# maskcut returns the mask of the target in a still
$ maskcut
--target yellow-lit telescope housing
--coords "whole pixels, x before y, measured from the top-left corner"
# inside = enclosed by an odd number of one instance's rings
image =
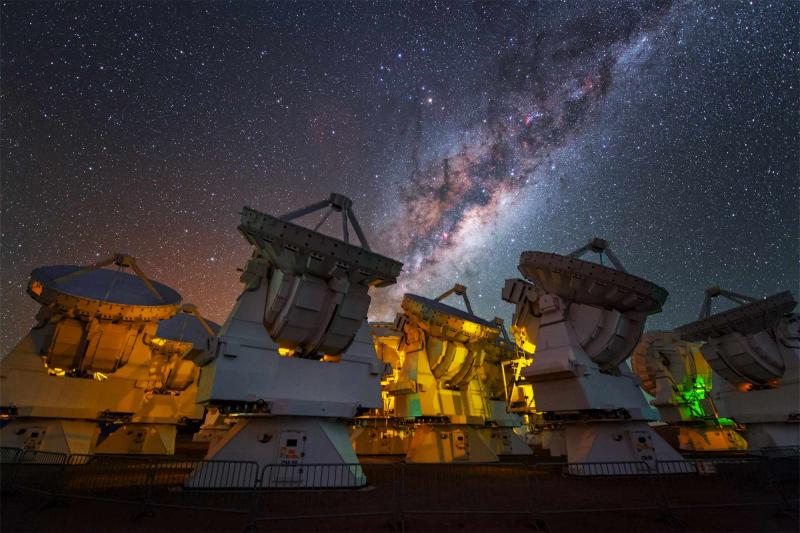
[[[402,348],[405,353],[425,350],[432,375],[443,387],[454,388],[466,386],[473,377],[482,363],[486,351],[501,334],[498,326],[455,308],[417,295],[406,294],[401,305],[405,315],[400,322],[403,335],[401,342]]]
[[[0,410],[7,423],[0,429],[0,445],[32,450],[72,454],[117,453],[173,454],[177,423],[183,420],[202,417],[202,411],[195,404],[198,369],[192,359],[206,348],[213,331],[206,331],[202,342],[191,341],[182,334],[185,330],[180,295],[171,288],[150,280],[141,270],[132,256],[117,254],[86,267],[61,265],[38,268],[32,272],[27,291],[40,306],[33,329],[0,361]],[[176,334],[169,333],[170,326],[181,326]]]
[[[395,408],[395,396],[388,392],[395,384],[404,360],[403,353],[398,350],[402,333],[390,322],[378,322],[369,324],[377,358],[387,366],[381,380],[381,396],[383,405],[382,409],[374,409],[356,419],[350,435],[351,442],[358,455],[385,455],[403,456],[407,454],[410,446],[414,427],[413,423],[397,416]]]
[[[397,430],[400,424],[411,425],[413,436],[405,445],[407,462],[498,461],[498,454],[529,454],[530,450],[513,428],[521,426],[521,418],[507,411],[506,372],[510,369],[502,363],[517,356],[514,346],[504,340],[501,320],[487,321],[473,314],[463,286],[458,285],[434,300],[407,293],[401,303],[402,310],[392,327],[372,328],[379,358],[392,367],[392,375],[384,380],[385,406],[384,415],[393,420],[392,428]],[[468,312],[445,304],[440,301],[451,294],[462,295]],[[397,439],[397,431],[391,434],[372,431],[376,436]],[[361,431],[359,438],[363,448],[369,448],[367,439]]]

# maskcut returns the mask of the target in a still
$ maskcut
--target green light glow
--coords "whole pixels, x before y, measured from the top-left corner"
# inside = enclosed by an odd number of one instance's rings
[[[694,378],[685,380],[684,384],[678,386],[678,394],[693,419],[712,421],[719,427],[736,427],[736,423],[732,420],[728,418],[717,418],[714,412],[707,412],[702,403],[703,401],[708,399],[708,395],[711,389],[710,377],[700,376]]]
[[[678,394],[687,406],[692,417],[701,418],[705,418],[712,415],[706,413],[700,402],[707,398],[707,393],[710,388],[703,376],[696,376],[695,378],[687,380],[684,384],[678,387]]]

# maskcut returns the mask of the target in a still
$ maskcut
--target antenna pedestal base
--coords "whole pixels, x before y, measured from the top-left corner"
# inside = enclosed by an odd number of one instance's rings
[[[564,425],[564,432],[570,475],[637,475],[656,472],[658,462],[683,461],[681,455],[670,446],[644,421],[628,421],[624,422],[590,422],[572,423]],[[682,466],[671,462],[668,466],[671,472]],[[594,464],[589,463],[623,463],[618,465]],[[649,469],[640,471],[645,463]],[[692,467],[688,464],[686,472]]]
[[[529,433],[527,440],[530,447],[535,450],[548,451],[551,457],[566,456],[566,447],[563,430],[561,429],[547,428],[543,429],[539,428],[537,431]]]
[[[203,424],[199,428],[198,432],[193,435],[192,442],[207,442],[212,446],[222,439],[233,424],[227,421],[217,408],[209,407],[205,416]]]
[[[713,425],[703,426],[690,426],[682,425],[679,429],[678,439],[679,443],[679,450],[687,452],[745,452],[748,447],[748,443],[735,429],[728,427],[721,427]]]
[[[348,429],[345,425],[327,418],[287,416],[241,418],[226,434],[224,438],[209,449],[206,460],[221,461],[248,461],[256,463],[262,475],[261,483],[263,488],[336,488],[357,488],[366,484],[366,478],[350,443]],[[213,476],[204,470],[214,468],[212,464],[205,464],[194,470],[186,485],[192,488],[251,488],[253,480],[248,476]]]
[[[358,455],[394,455],[403,456],[407,454],[413,437],[413,431],[398,429],[391,426],[392,422],[388,426],[379,422],[380,427],[372,425],[354,428],[351,433],[350,438],[353,447]]]
[[[98,444],[95,451],[96,454],[111,454],[174,455],[175,449],[175,440],[178,428],[173,424],[163,424],[133,423],[123,425]]]
[[[483,463],[492,462],[499,462],[497,455],[481,435],[481,430],[473,426],[457,424],[421,424],[415,429],[410,448],[405,460],[408,463],[438,463],[471,462]]]
[[[532,455],[533,451],[526,443],[523,437],[516,433],[512,427],[486,427],[478,431],[497,456],[519,456]]]
[[[90,455],[94,453],[96,445],[100,432],[97,422],[79,420],[36,418],[24,418],[11,421],[0,429],[0,443],[3,447],[18,448],[31,451],[59,453],[67,455],[75,454]]]

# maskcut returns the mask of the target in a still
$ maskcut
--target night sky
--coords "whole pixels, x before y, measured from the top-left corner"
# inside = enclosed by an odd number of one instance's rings
[[[2,348],[5,352],[33,323],[36,306],[24,291],[31,269],[48,264],[86,264],[117,251],[133,254],[151,277],[178,290],[213,320],[223,321],[239,292],[238,272],[251,251],[236,229],[242,205],[279,215],[337,192],[350,196],[373,249],[406,263],[399,285],[374,293],[372,318],[392,318],[404,291],[434,296],[457,282],[466,284],[478,315],[510,317],[511,307],[499,298],[504,278],[517,276],[517,260],[524,249],[569,253],[595,235],[606,238],[629,271],[660,284],[671,293],[663,313],[648,319],[649,327],[672,328],[697,317],[704,287],[714,284],[757,297],[788,289],[798,295],[798,2],[575,2],[306,2],[3,3],[0,13],[0,106],[2,125],[2,262]]]

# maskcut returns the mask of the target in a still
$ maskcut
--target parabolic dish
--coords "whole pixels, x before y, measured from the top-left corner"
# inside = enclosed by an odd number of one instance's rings
[[[402,268],[402,263],[363,248],[267,214],[245,207],[242,212],[239,230],[250,243],[265,252],[276,265],[285,270],[294,271],[301,265],[308,271],[320,274],[333,272],[337,269],[354,273],[369,286],[385,287],[394,284]],[[297,261],[297,255],[308,257],[306,261]]]
[[[161,321],[158,326],[156,337],[166,340],[191,343],[196,347],[205,347],[210,336],[197,317],[190,313],[181,312],[169,319]],[[206,320],[206,322],[216,335],[221,327],[213,322]]]
[[[789,291],[785,291],[760,300],[744,304],[740,306],[682,326],[675,330],[684,340],[695,341],[702,341],[710,337],[717,337],[735,332],[747,335],[775,327],[783,316],[792,312],[797,303]]]
[[[462,310],[437,301],[413,294],[406,293],[400,307],[409,315],[413,316],[422,322],[431,324],[433,331],[438,331],[438,328],[446,326],[455,332],[477,339],[494,339],[500,334],[499,326]]]
[[[181,297],[179,293],[169,287],[154,281],[150,282],[161,297],[160,301],[139,277],[119,271],[99,268],[66,278],[65,277],[82,269],[84,267],[59,265],[37,268],[32,272],[28,288],[29,294],[42,305],[54,305],[66,311],[74,311],[83,316],[98,316],[112,320],[118,319],[131,321],[142,320],[162,320],[173,316],[179,308]]]
[[[522,253],[518,269],[522,274],[546,292],[578,303],[613,309],[623,312],[631,310],[649,313],[659,313],[669,294],[666,290],[646,280],[619,270],[568,256],[552,253],[531,251]]]

